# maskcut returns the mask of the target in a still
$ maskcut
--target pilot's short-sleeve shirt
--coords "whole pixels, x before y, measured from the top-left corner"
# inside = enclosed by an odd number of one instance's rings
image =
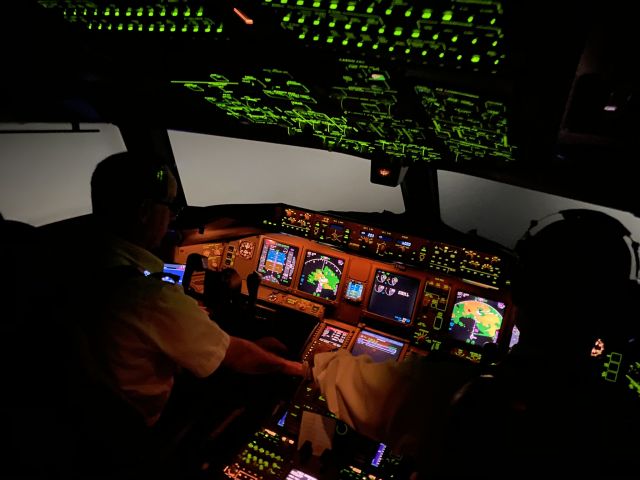
[[[207,314],[194,299],[186,295],[180,286],[164,282],[156,278],[137,275],[109,288],[105,298],[100,301],[99,315],[103,329],[106,376],[113,383],[112,387],[143,415],[147,424],[152,425],[158,420],[167,402],[174,383],[174,374],[182,367],[199,377],[206,377],[215,371],[224,359],[229,343],[229,337]],[[109,240],[110,251],[104,258],[104,268],[130,265],[143,272],[162,272],[163,261],[143,248],[117,238]]]

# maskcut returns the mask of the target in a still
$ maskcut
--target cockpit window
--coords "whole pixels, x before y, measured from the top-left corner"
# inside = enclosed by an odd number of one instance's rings
[[[324,210],[378,212],[385,210],[400,214],[405,210],[400,187],[388,187],[370,183],[370,160],[322,150],[177,131],[169,131],[173,152],[188,205],[193,206],[207,206],[221,204],[283,203],[320,211]]]

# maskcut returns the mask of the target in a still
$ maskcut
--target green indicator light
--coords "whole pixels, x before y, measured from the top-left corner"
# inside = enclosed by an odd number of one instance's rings
[[[313,25],[316,26],[320,24],[320,19],[316,19],[313,21]]]
[[[287,4],[288,2],[288,0],[281,0],[280,3],[283,4]]]
[[[336,10],[338,6],[338,4],[336,3],[332,3],[329,5],[329,9],[334,10]]]
[[[102,24],[98,24],[97,27],[98,30],[102,30],[103,26]]]
[[[385,31],[385,27],[381,27],[378,29],[378,33],[380,34],[383,34]]]
[[[317,1],[313,3],[313,7],[315,8],[319,8],[321,4],[321,2]]]
[[[480,60],[480,55],[476,55],[478,54],[471,56],[471,62],[474,63],[478,63]]]
[[[424,49],[421,53],[422,56],[426,56],[427,55],[427,51],[425,50]]]
[[[129,31],[133,31],[133,26],[134,28],[133,24],[129,23],[131,24],[128,24],[127,29]]]
[[[174,25],[172,25],[170,29],[171,32],[176,32],[176,26]]]
[[[142,32],[144,28],[142,24],[139,24],[137,29],[138,29],[139,32]]]
[[[217,26],[216,32],[218,33],[222,33],[223,29],[223,25],[221,24],[218,28]]]
[[[88,29],[91,30],[92,30],[92,24],[89,23],[87,26]]]
[[[138,8],[136,12],[136,15],[139,17],[143,16],[143,12],[144,13],[142,8]]]
[[[405,50],[405,54],[410,54],[411,50],[410,48],[406,48]]]
[[[174,8],[171,13],[171,15],[175,17],[176,16],[178,16],[179,12],[178,8]]]
[[[83,9],[83,13],[82,14],[83,16],[87,16],[88,15],[88,11],[85,7],[85,9]]]
[[[451,40],[453,43],[457,42],[458,38],[457,34],[456,36],[453,36]]]
[[[153,9],[149,9],[148,11],[148,15],[149,17],[153,17],[154,15],[154,11]]]
[[[371,7],[371,6],[367,8],[366,11],[366,12],[370,14],[373,13],[374,10],[373,7]]]
[[[445,21],[451,21],[453,17],[453,12],[451,11],[445,11],[444,13],[443,11],[442,20]]]
[[[499,64],[499,59],[496,59],[494,62],[495,65]]]
[[[443,52],[439,54],[439,58],[444,58],[445,54]]]
[[[302,32],[299,36],[298,38],[302,40],[303,39],[306,37],[306,33],[304,32]]]
[[[106,16],[110,16],[111,12],[109,7],[107,7],[104,12],[105,17]]]
[[[305,16],[301,17],[298,19],[298,23],[301,24],[303,24],[305,21],[305,17],[303,17]]]
[[[160,32],[164,32],[165,30],[165,26],[166,25],[163,24],[159,25],[159,30]]]
[[[331,28],[334,28],[336,24],[336,22],[335,21],[331,21],[329,24],[330,29]]]
[[[392,13],[392,9],[390,8],[386,10],[385,13],[387,15],[391,15]]]
[[[118,24],[117,29],[118,31],[122,31],[123,29],[123,24]]]
[[[363,46],[363,42],[358,42],[357,45],[357,47],[361,48]]]
[[[125,14],[125,16],[130,16],[132,15],[132,11],[131,8],[128,8]]]
[[[474,38],[471,43],[474,45],[477,44],[478,40],[477,38]]]
[[[205,28],[205,32],[208,33],[212,32],[211,31],[211,26],[209,25],[208,24]]]
[[[390,51],[388,52],[393,52],[395,48],[394,46],[390,46],[388,50]]]
[[[352,12],[355,10],[355,5],[351,4],[347,6],[347,11]]]
[[[186,8],[183,15],[185,16],[183,17],[189,17],[191,16],[191,12],[190,7],[186,7]]]
[[[369,26],[367,25],[369,24],[366,24],[361,27],[361,31],[364,32],[368,31]]]
[[[199,30],[199,25],[194,25],[192,29],[193,34],[194,33],[197,33]]]
[[[459,55],[455,58],[459,61],[462,60],[462,55]]]
[[[320,37],[319,35],[315,35],[313,38],[313,41],[319,41]]]
[[[374,43],[376,44],[373,44],[372,48],[375,50],[377,50],[379,48],[379,44],[378,43]]]
[[[344,39],[342,42],[342,45],[346,46],[346,44],[347,46],[349,42],[348,39]]]
[[[328,37],[327,38],[327,43],[333,43],[334,41],[334,37],[330,37],[332,36]]]
[[[296,4],[299,6],[303,6],[304,4],[304,0],[297,0]]]
[[[493,43],[492,41],[492,46],[496,47],[498,45],[498,41],[494,41]]]
[[[283,22],[288,22],[290,21],[290,17],[291,16],[287,15],[283,18]]]
[[[346,29],[344,30],[350,30],[352,27],[351,23],[347,23],[349,24],[346,24],[344,28]]]
[[[414,30],[412,33],[412,38],[419,38],[420,34],[420,31],[418,30]]]
[[[117,7],[114,12],[114,16],[119,17],[120,15],[120,11]]]
[[[181,29],[181,32],[186,33],[188,31],[188,27],[187,25],[183,25]]]
[[[402,27],[396,27],[393,33],[395,35],[393,36],[398,36],[402,35]]]
[[[422,14],[422,19],[427,19],[431,18],[432,14],[432,10],[428,9],[425,9]]]
[[[204,12],[204,8],[202,7],[201,7],[197,10],[196,15],[196,16],[201,17],[202,17]]]
[[[496,19],[495,18],[491,19],[490,24],[490,25],[494,25],[496,23]]]
[[[159,16],[164,17],[166,16],[166,8],[162,8],[159,13]]]
[[[148,26],[148,30],[149,32],[153,32],[155,28],[156,27],[152,24]]]
[[[405,13],[404,16],[408,18],[409,17],[411,17],[412,13],[412,9],[408,9]]]
[[[434,40],[438,40],[439,36],[439,34],[437,33],[433,35],[432,38]]]
[[[467,19],[468,24],[469,23],[473,23],[474,18],[473,16],[469,16]]]

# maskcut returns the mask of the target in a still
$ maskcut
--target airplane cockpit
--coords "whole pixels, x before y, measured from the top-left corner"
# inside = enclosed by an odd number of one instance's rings
[[[88,220],[90,171],[101,158],[76,161],[61,180],[42,163],[13,162],[12,157],[36,144],[55,149],[59,138],[114,131],[111,151],[152,152],[165,163],[177,180],[181,209],[158,253],[164,262],[163,281],[180,285],[227,333],[251,340],[273,336],[286,347],[287,358],[309,364],[317,353],[340,351],[369,356],[373,362],[452,361],[483,371],[505,356],[519,342],[518,308],[511,291],[518,259],[513,246],[537,215],[567,208],[595,208],[613,212],[625,223],[636,263],[640,228],[634,162],[637,151],[638,84],[632,65],[634,16],[622,2],[549,2],[481,0],[209,0],[20,0],[3,7],[1,35],[5,49],[0,112],[2,215],[31,224],[46,235],[65,239],[63,255],[73,256],[73,246]],[[383,442],[360,434],[334,415],[312,379],[285,379],[261,398],[262,383],[245,377],[243,391],[259,409],[231,408],[220,423],[192,428],[182,439],[185,478],[248,480],[398,480],[411,477],[411,465]],[[628,390],[631,403],[640,401],[640,353],[636,356],[604,351],[598,372],[604,381]],[[33,197],[36,211],[48,209],[45,184],[26,185],[30,176],[48,180],[68,196],[83,194],[48,219],[13,207]],[[459,220],[461,211],[493,223],[491,229]],[[244,142],[254,150],[237,159],[231,147]],[[597,265],[607,255],[604,250],[583,261]],[[519,197],[524,208],[509,213]],[[575,309],[586,299],[567,299]],[[608,315],[607,300],[598,305]]]

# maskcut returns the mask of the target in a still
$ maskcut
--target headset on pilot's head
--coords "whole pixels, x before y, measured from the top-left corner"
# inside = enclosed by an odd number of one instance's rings
[[[611,238],[618,238],[624,242],[629,251],[630,262],[629,271],[629,284],[632,290],[640,296],[640,258],[639,243],[632,237],[630,232],[620,221],[601,211],[584,209],[568,209],[546,216],[539,220],[533,220],[529,228],[516,244],[515,250],[520,256],[531,248],[531,244],[536,235],[554,223],[562,221],[578,226],[592,226],[601,232],[611,233]]]

